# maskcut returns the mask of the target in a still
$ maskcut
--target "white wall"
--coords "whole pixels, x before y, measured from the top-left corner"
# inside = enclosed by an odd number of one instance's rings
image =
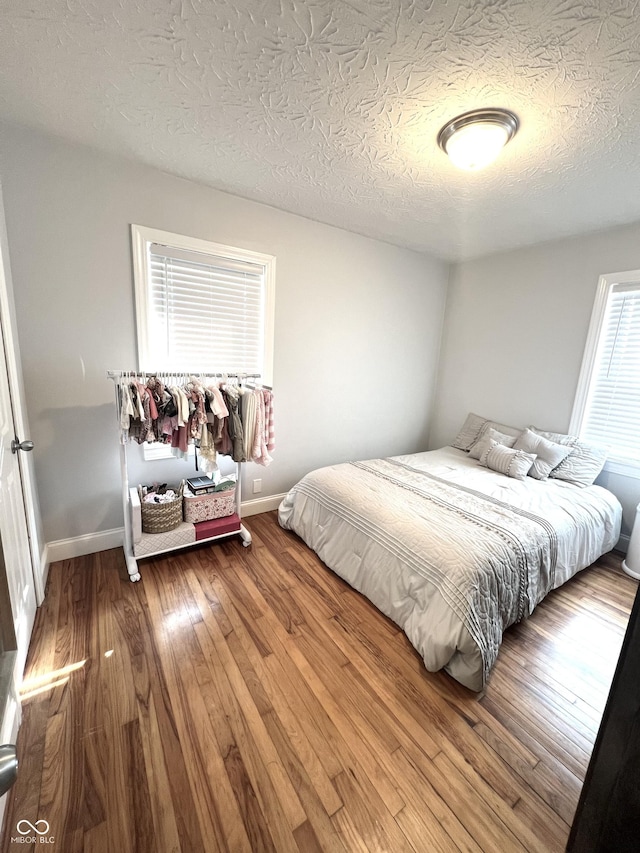
[[[121,526],[118,455],[112,384],[105,377],[106,369],[136,367],[135,329],[129,229],[130,222],[277,255],[275,354],[276,442],[275,461],[268,469],[251,465],[246,479],[263,478],[263,495],[283,493],[305,472],[322,464],[418,450],[426,447],[448,272],[447,266],[424,255],[365,238],[161,173],[133,162],[115,159],[16,127],[1,126],[0,162],[28,407],[45,540],[59,540]],[[183,476],[185,463],[175,462],[177,477]]]
[[[434,419],[429,447],[451,443],[469,410],[517,427],[532,424],[555,431],[567,431],[599,276],[604,273],[640,269],[640,224],[578,238],[560,240],[454,265],[449,286]],[[640,496],[640,480],[604,473],[597,481],[616,493],[624,508],[623,533],[628,535]]]

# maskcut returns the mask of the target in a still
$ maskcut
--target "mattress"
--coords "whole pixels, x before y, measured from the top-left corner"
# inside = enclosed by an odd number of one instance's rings
[[[430,671],[444,670],[475,692],[485,687],[506,627],[530,615],[545,595],[612,548],[619,538],[622,510],[613,494],[598,486],[581,487],[559,480],[512,479],[479,465],[464,452],[448,447],[429,452],[331,466],[311,472],[292,488],[279,507],[279,524],[299,535],[327,565],[402,628]]]

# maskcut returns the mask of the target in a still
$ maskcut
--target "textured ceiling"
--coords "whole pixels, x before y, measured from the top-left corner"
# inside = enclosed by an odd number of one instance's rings
[[[640,3],[617,0],[466,0],[462,2],[397,0],[233,0],[3,0],[0,39],[0,117],[154,165],[163,170],[318,220],[454,260],[640,219]],[[507,107],[519,116],[522,128],[497,162],[479,174],[456,171],[436,145],[436,133],[446,120],[466,110],[482,107]]]

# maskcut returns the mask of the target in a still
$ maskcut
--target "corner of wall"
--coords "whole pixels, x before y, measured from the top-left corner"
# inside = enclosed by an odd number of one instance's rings
[[[437,421],[440,403],[440,391],[443,349],[445,340],[445,330],[446,324],[451,282],[455,266],[454,262],[447,262],[446,267],[446,278],[441,313],[440,328],[436,351],[436,357],[433,374],[434,378],[429,409],[429,424],[426,435],[426,449],[432,449],[431,438],[437,430]]]

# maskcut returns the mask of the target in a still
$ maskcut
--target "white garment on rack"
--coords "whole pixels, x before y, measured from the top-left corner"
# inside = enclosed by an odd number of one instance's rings
[[[198,452],[198,463],[201,470],[208,475],[214,474],[220,470],[217,463],[217,453],[213,443],[212,437],[205,423],[202,427],[200,442],[200,446]]]
[[[251,461],[253,454],[253,448],[256,428],[257,406],[256,394],[252,391],[245,390],[241,403],[242,409],[243,441],[243,456],[247,461]]]
[[[184,391],[179,386],[175,386],[171,388],[172,393],[175,391],[176,404],[178,409],[178,422],[179,426],[183,426],[187,424],[189,419],[189,401]]]
[[[121,402],[120,423],[121,428],[128,431],[130,424],[130,417],[135,417],[136,413],[133,407],[128,382],[120,382],[120,398]]]
[[[137,406],[137,413],[135,417],[143,421],[145,420],[145,416],[144,407],[141,395],[139,389],[137,381],[133,380],[130,384],[131,389],[135,390],[135,394],[132,395],[136,402]]]

